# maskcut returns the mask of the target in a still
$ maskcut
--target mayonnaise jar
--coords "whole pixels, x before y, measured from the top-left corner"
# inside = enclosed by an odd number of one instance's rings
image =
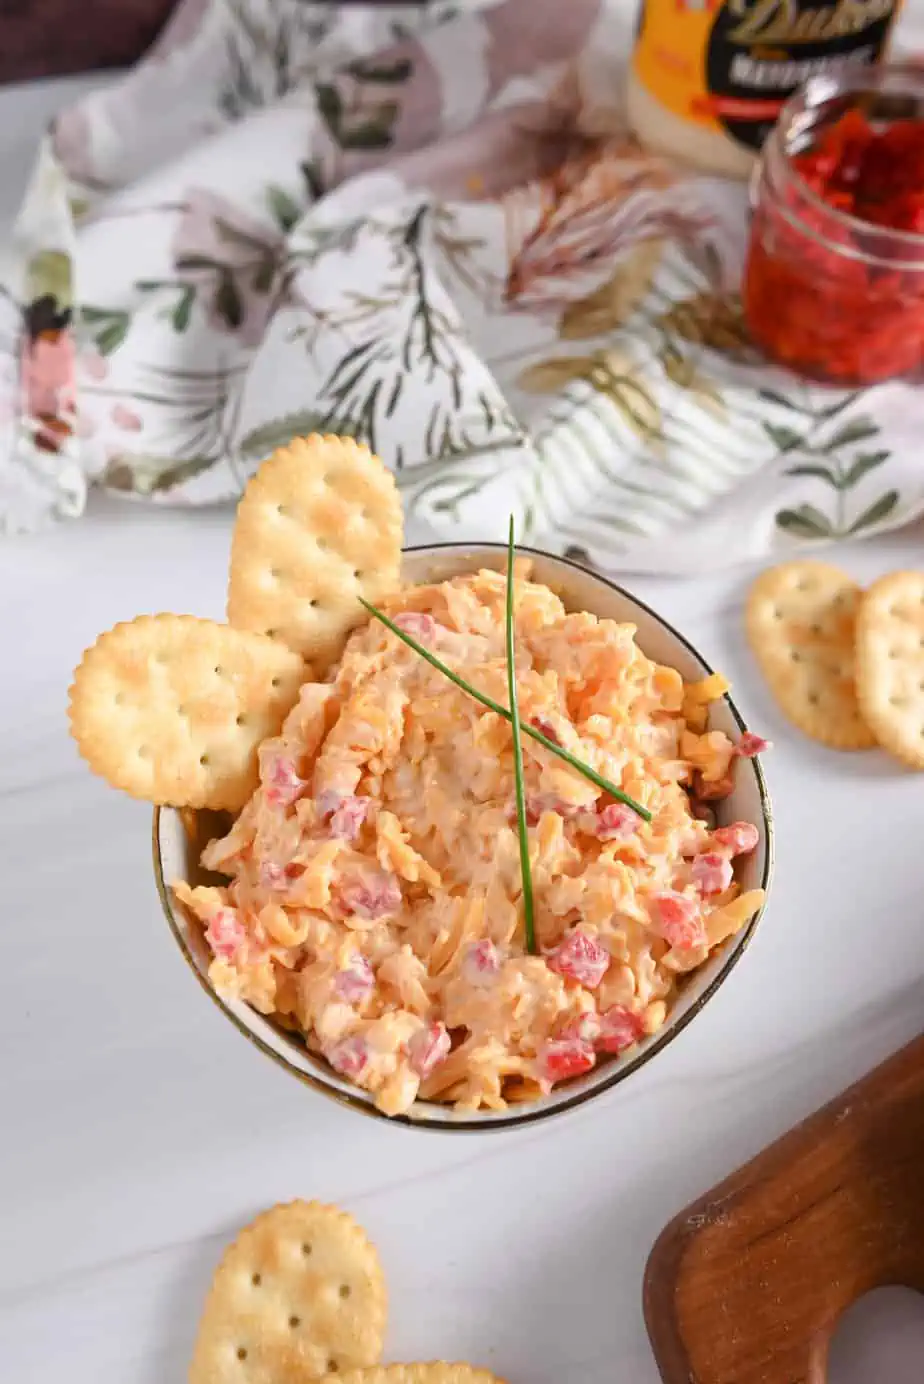
[[[902,0],[731,0],[642,0],[627,90],[628,119],[645,147],[707,172],[747,178],[761,146],[789,95],[812,76],[839,76],[850,68],[875,64],[883,57]]]

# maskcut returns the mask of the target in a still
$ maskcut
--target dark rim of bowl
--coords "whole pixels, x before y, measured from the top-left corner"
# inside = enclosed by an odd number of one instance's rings
[[[633,1060],[612,1062],[612,1073],[590,1089],[579,1090],[552,1108],[536,1108],[526,1103],[508,1116],[487,1120],[482,1117],[433,1119],[424,1114],[387,1115],[361,1096],[328,1084],[323,1078],[301,1070],[245,1025],[220,997],[200,971],[177,924],[164,878],[160,847],[160,806],[155,806],[153,820],[153,864],[158,895],[169,926],[183,956],[203,990],[249,1042],[300,1081],[350,1109],[392,1125],[449,1133],[459,1131],[485,1133],[509,1130],[557,1117],[605,1094],[640,1069],[684,1031],[725,982],[752,941],[766,908],[766,902],[752,917],[743,933],[734,938],[736,945],[713,980],[679,1020],[665,1023],[663,1034]],[[715,671],[695,647],[664,618],[623,586],[575,560],[519,544],[516,553],[551,559],[600,582],[636,605],[671,634],[710,675]],[[758,758],[749,761],[756,778],[766,841],[764,868],[760,886],[768,897],[774,869],[774,831],[772,809],[763,771]],[[404,554],[449,552],[468,548],[489,549],[506,555],[506,545],[492,542],[453,543],[445,542],[405,547]],[[725,694],[724,699],[741,733],[748,728],[730,696]],[[445,1111],[447,1107],[434,1103],[420,1103],[425,1112],[430,1104]]]

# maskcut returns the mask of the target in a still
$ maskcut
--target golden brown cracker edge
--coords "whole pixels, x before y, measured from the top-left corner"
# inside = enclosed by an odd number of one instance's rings
[[[226,1250],[214,1276],[202,1316],[189,1373],[189,1384],[300,1384],[332,1373],[337,1380],[380,1361],[387,1314],[387,1289],[376,1250],[355,1220],[340,1209],[315,1202],[298,1201],[272,1208],[255,1218]]]
[[[909,768],[924,769],[924,572],[899,571],[880,578],[866,592],[860,604],[857,622],[857,682],[859,702],[864,716],[881,746]]]
[[[68,715],[73,736],[88,765],[111,784],[134,797],[164,806],[238,810],[257,784],[257,748],[264,739],[277,733],[310,671],[299,656],[271,639],[192,616],[160,614],[123,622],[101,635],[84,654],[70,689]]]
[[[351,438],[316,435],[294,440],[268,457],[250,480],[240,501],[232,540],[227,611],[231,625],[267,634],[323,666],[339,653],[349,630],[366,618],[358,597],[377,603],[399,588],[403,534],[402,505],[394,478],[375,453]]]
[[[856,750],[872,747],[877,742],[861,713],[856,691],[855,624],[862,590],[849,576],[830,564],[798,559],[766,570],[753,583],[747,597],[745,617],[748,642],[774,697],[786,717],[812,739],[833,749]]]

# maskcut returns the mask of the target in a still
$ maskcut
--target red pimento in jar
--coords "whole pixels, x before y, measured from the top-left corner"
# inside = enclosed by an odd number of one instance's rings
[[[842,78],[833,97],[830,80],[812,82],[788,104],[764,149],[757,182],[754,215],[743,286],[744,309],[751,334],[773,359],[810,378],[845,386],[870,384],[914,371],[924,365],[924,74],[911,68],[881,68],[876,74],[865,70]]]

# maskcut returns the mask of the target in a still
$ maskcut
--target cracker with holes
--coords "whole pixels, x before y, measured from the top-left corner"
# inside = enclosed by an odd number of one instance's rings
[[[450,1363],[440,1362],[400,1364],[363,1370],[350,1371],[345,1375],[336,1374],[328,1377],[323,1384],[503,1384],[502,1380],[488,1371],[460,1362]]]
[[[377,1253],[355,1220],[335,1207],[300,1201],[270,1209],[247,1226],[225,1253],[213,1279],[199,1329],[189,1375],[189,1384],[299,1384],[333,1373],[338,1379],[351,1370],[375,1365],[381,1357],[387,1310],[386,1288]]]
[[[871,747],[876,741],[861,713],[856,689],[855,634],[857,612],[862,592],[852,579],[835,567],[816,561],[795,561],[767,570],[755,581],[749,593],[746,609],[747,638],[778,704],[790,721],[814,740],[836,749],[857,750]]]
[[[402,510],[394,478],[375,455],[352,439],[318,435],[296,440],[271,456],[251,479],[240,502],[232,542],[227,616],[233,626],[268,634],[321,665],[338,654],[350,629],[365,618],[359,596],[376,603],[399,587],[402,538]]]
[[[258,782],[257,748],[264,739],[276,734],[310,672],[299,655],[266,637],[194,617],[162,614],[122,623],[102,635],[83,656],[70,691],[69,715],[72,733],[90,768],[130,795],[166,806],[236,810],[242,807]]]
[[[902,571],[885,576],[872,585],[861,601],[857,621],[857,685],[861,708],[880,745],[909,767],[924,770],[924,573]]]

